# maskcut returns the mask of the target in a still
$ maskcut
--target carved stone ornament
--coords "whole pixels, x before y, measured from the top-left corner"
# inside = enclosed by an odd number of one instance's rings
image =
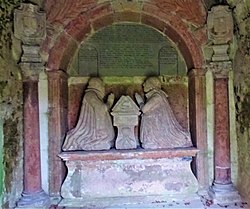
[[[220,44],[226,44],[230,42],[233,38],[233,20],[232,13],[228,6],[220,5],[216,6],[214,6],[208,14],[207,24],[208,28],[208,37],[215,45]]]
[[[118,101],[112,110],[112,113],[111,113],[114,117],[114,125],[117,126],[118,130],[118,134],[115,145],[116,149],[133,149],[137,148],[138,143],[139,145],[138,139],[136,139],[134,131],[136,126],[138,125],[138,116],[140,115],[140,111],[139,109],[132,99],[128,96],[122,96]]]
[[[228,51],[229,45],[227,44],[223,44],[225,45],[214,45],[212,46],[214,53],[212,57],[212,61],[216,61],[220,62],[223,61],[227,61],[229,60]]]
[[[37,81],[38,83],[39,78],[39,74],[44,68],[43,64],[38,62],[21,62],[19,65],[21,69],[22,74],[22,78],[23,82],[28,81]]]
[[[211,62],[203,67],[207,71],[212,71],[215,78],[228,78],[229,74],[229,73],[232,69],[232,63],[231,61],[228,61],[224,62]]]
[[[46,16],[44,12],[39,12],[39,7],[35,5],[22,3],[20,8],[15,10],[14,15],[14,31],[15,37],[21,40],[24,44],[31,45],[39,45],[46,35]]]
[[[40,54],[39,55],[40,46],[36,45],[24,45],[23,43],[22,47],[23,51],[23,54],[21,58],[21,61],[24,63],[30,62],[35,63],[42,63],[42,60]]]

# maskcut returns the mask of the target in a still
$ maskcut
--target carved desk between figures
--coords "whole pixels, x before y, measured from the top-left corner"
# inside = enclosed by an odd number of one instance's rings
[[[172,149],[150,150],[139,149],[135,150],[117,150],[113,149],[108,151],[94,151],[90,152],[86,151],[68,152],[64,152],[59,155],[66,163],[68,173],[61,189],[61,195],[63,199],[60,206],[80,206],[87,199],[103,198],[140,197],[154,196],[156,201],[163,196],[165,201],[176,197],[188,196],[196,193],[198,189],[198,182],[191,170],[190,163],[198,151],[196,148],[181,148],[179,149]]]

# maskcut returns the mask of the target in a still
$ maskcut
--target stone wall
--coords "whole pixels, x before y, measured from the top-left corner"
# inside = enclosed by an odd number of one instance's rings
[[[235,77],[236,75],[234,86],[235,90],[236,106],[236,116],[237,132],[239,163],[239,181],[238,179],[239,190],[243,196],[250,198],[250,160],[250,127],[250,77],[249,72],[250,60],[249,52],[249,48],[247,52],[247,50],[242,47],[242,48],[238,50],[236,55],[235,62]],[[240,41],[239,45],[244,46],[249,44],[249,40]]]
[[[2,144],[1,150],[2,154],[2,158],[3,162],[0,163],[0,166],[4,166],[1,170],[5,171],[1,174],[4,176],[3,185],[0,184],[0,188],[3,187],[3,202],[7,208],[8,202],[13,205],[22,190],[22,146],[22,82],[20,76],[19,69],[10,51],[9,51],[7,47],[2,49],[0,60],[0,72],[1,76],[0,81],[0,99],[1,119],[0,128],[1,140],[0,144]]]
[[[11,33],[12,23],[13,9],[17,7],[20,4],[21,0],[16,1],[14,0],[2,0],[0,7],[0,80],[0,181],[0,207],[7,208],[13,207],[17,198],[19,197],[22,190],[22,180],[23,176],[22,167],[22,113],[22,81],[17,63],[21,52],[19,41],[14,40],[12,32]]]
[[[250,4],[250,0],[243,1],[239,1],[229,0],[228,2],[233,9],[235,21],[236,37],[238,45],[234,60],[234,88],[235,92],[236,112],[237,144],[238,142],[238,163],[239,167],[238,174],[238,189],[243,197],[248,199],[250,201],[250,141],[250,68]]]

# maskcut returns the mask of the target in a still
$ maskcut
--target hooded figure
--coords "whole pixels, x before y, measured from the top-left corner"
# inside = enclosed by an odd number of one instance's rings
[[[147,149],[170,148],[184,147],[188,147],[192,146],[191,138],[189,132],[183,129],[176,119],[167,99],[167,94],[161,90],[161,81],[156,77],[150,77],[144,82],[143,87],[146,94],[146,103],[144,104],[143,100],[140,95],[136,94],[136,99],[140,107],[143,114],[142,115],[140,130],[140,138],[143,148]]]
[[[109,110],[112,105],[114,100],[114,94],[109,95],[107,104],[103,103],[103,99],[105,95],[105,89],[104,84],[100,78],[91,78],[89,82],[87,90],[85,90],[85,94],[82,103],[80,115],[76,127],[68,132],[63,146],[63,151],[76,150],[107,150],[113,147],[115,135],[114,130],[109,112]]]

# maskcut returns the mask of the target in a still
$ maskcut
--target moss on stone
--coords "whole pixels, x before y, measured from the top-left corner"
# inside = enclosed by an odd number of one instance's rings
[[[241,133],[244,133],[244,129],[246,128],[250,128],[250,107],[249,109],[250,105],[250,92],[249,92],[245,94],[244,97],[243,101],[241,103],[241,109],[239,113],[237,115],[237,121],[238,121],[240,125],[240,129]]]
[[[7,84],[7,81],[0,81],[0,96],[3,97],[3,91]]]
[[[23,2],[23,0],[1,0],[0,7],[0,49],[5,45],[3,44],[9,43],[11,39],[11,27],[13,23],[13,13],[15,8],[19,7],[21,2]]]
[[[2,201],[2,200],[1,196],[2,198],[3,188],[3,168],[4,170],[3,165],[3,155],[1,151],[0,153],[0,206]],[[2,131],[3,127],[3,123],[2,125],[3,120],[1,118],[0,120],[0,150],[3,150],[3,129]]]
[[[10,49],[8,48],[9,44],[5,42],[5,44],[0,50],[0,95],[0,102],[1,114],[0,116],[2,121],[0,137],[1,144],[0,149],[0,169],[3,173],[0,173],[0,178],[3,183],[0,183],[0,197],[3,190],[2,197],[2,202],[0,202],[0,209],[3,203],[3,208],[11,208],[10,206],[15,205],[16,197],[20,195],[22,184],[22,170],[18,166],[22,161],[21,159],[22,153],[20,153],[22,148],[20,141],[22,138],[22,82],[20,79],[20,71],[15,60],[13,58]]]
[[[235,56],[234,63],[234,70],[235,76],[234,85],[235,95],[236,123],[237,139],[238,149],[238,188],[242,197],[246,198],[250,201],[250,150],[250,88],[250,76],[249,72],[250,60],[250,18],[249,7],[247,3],[240,2],[236,4],[233,0],[234,6],[234,15],[236,23],[237,37],[238,45],[238,49]]]
[[[5,187],[7,192],[10,192],[11,186],[13,182],[12,181],[12,176],[13,170],[15,166],[17,163],[16,157],[17,155],[20,151],[20,144],[18,138],[19,140],[18,120],[16,119],[9,119],[4,122],[3,129],[4,135],[6,140],[4,142],[4,161],[5,173],[9,174],[7,175],[5,175]]]

